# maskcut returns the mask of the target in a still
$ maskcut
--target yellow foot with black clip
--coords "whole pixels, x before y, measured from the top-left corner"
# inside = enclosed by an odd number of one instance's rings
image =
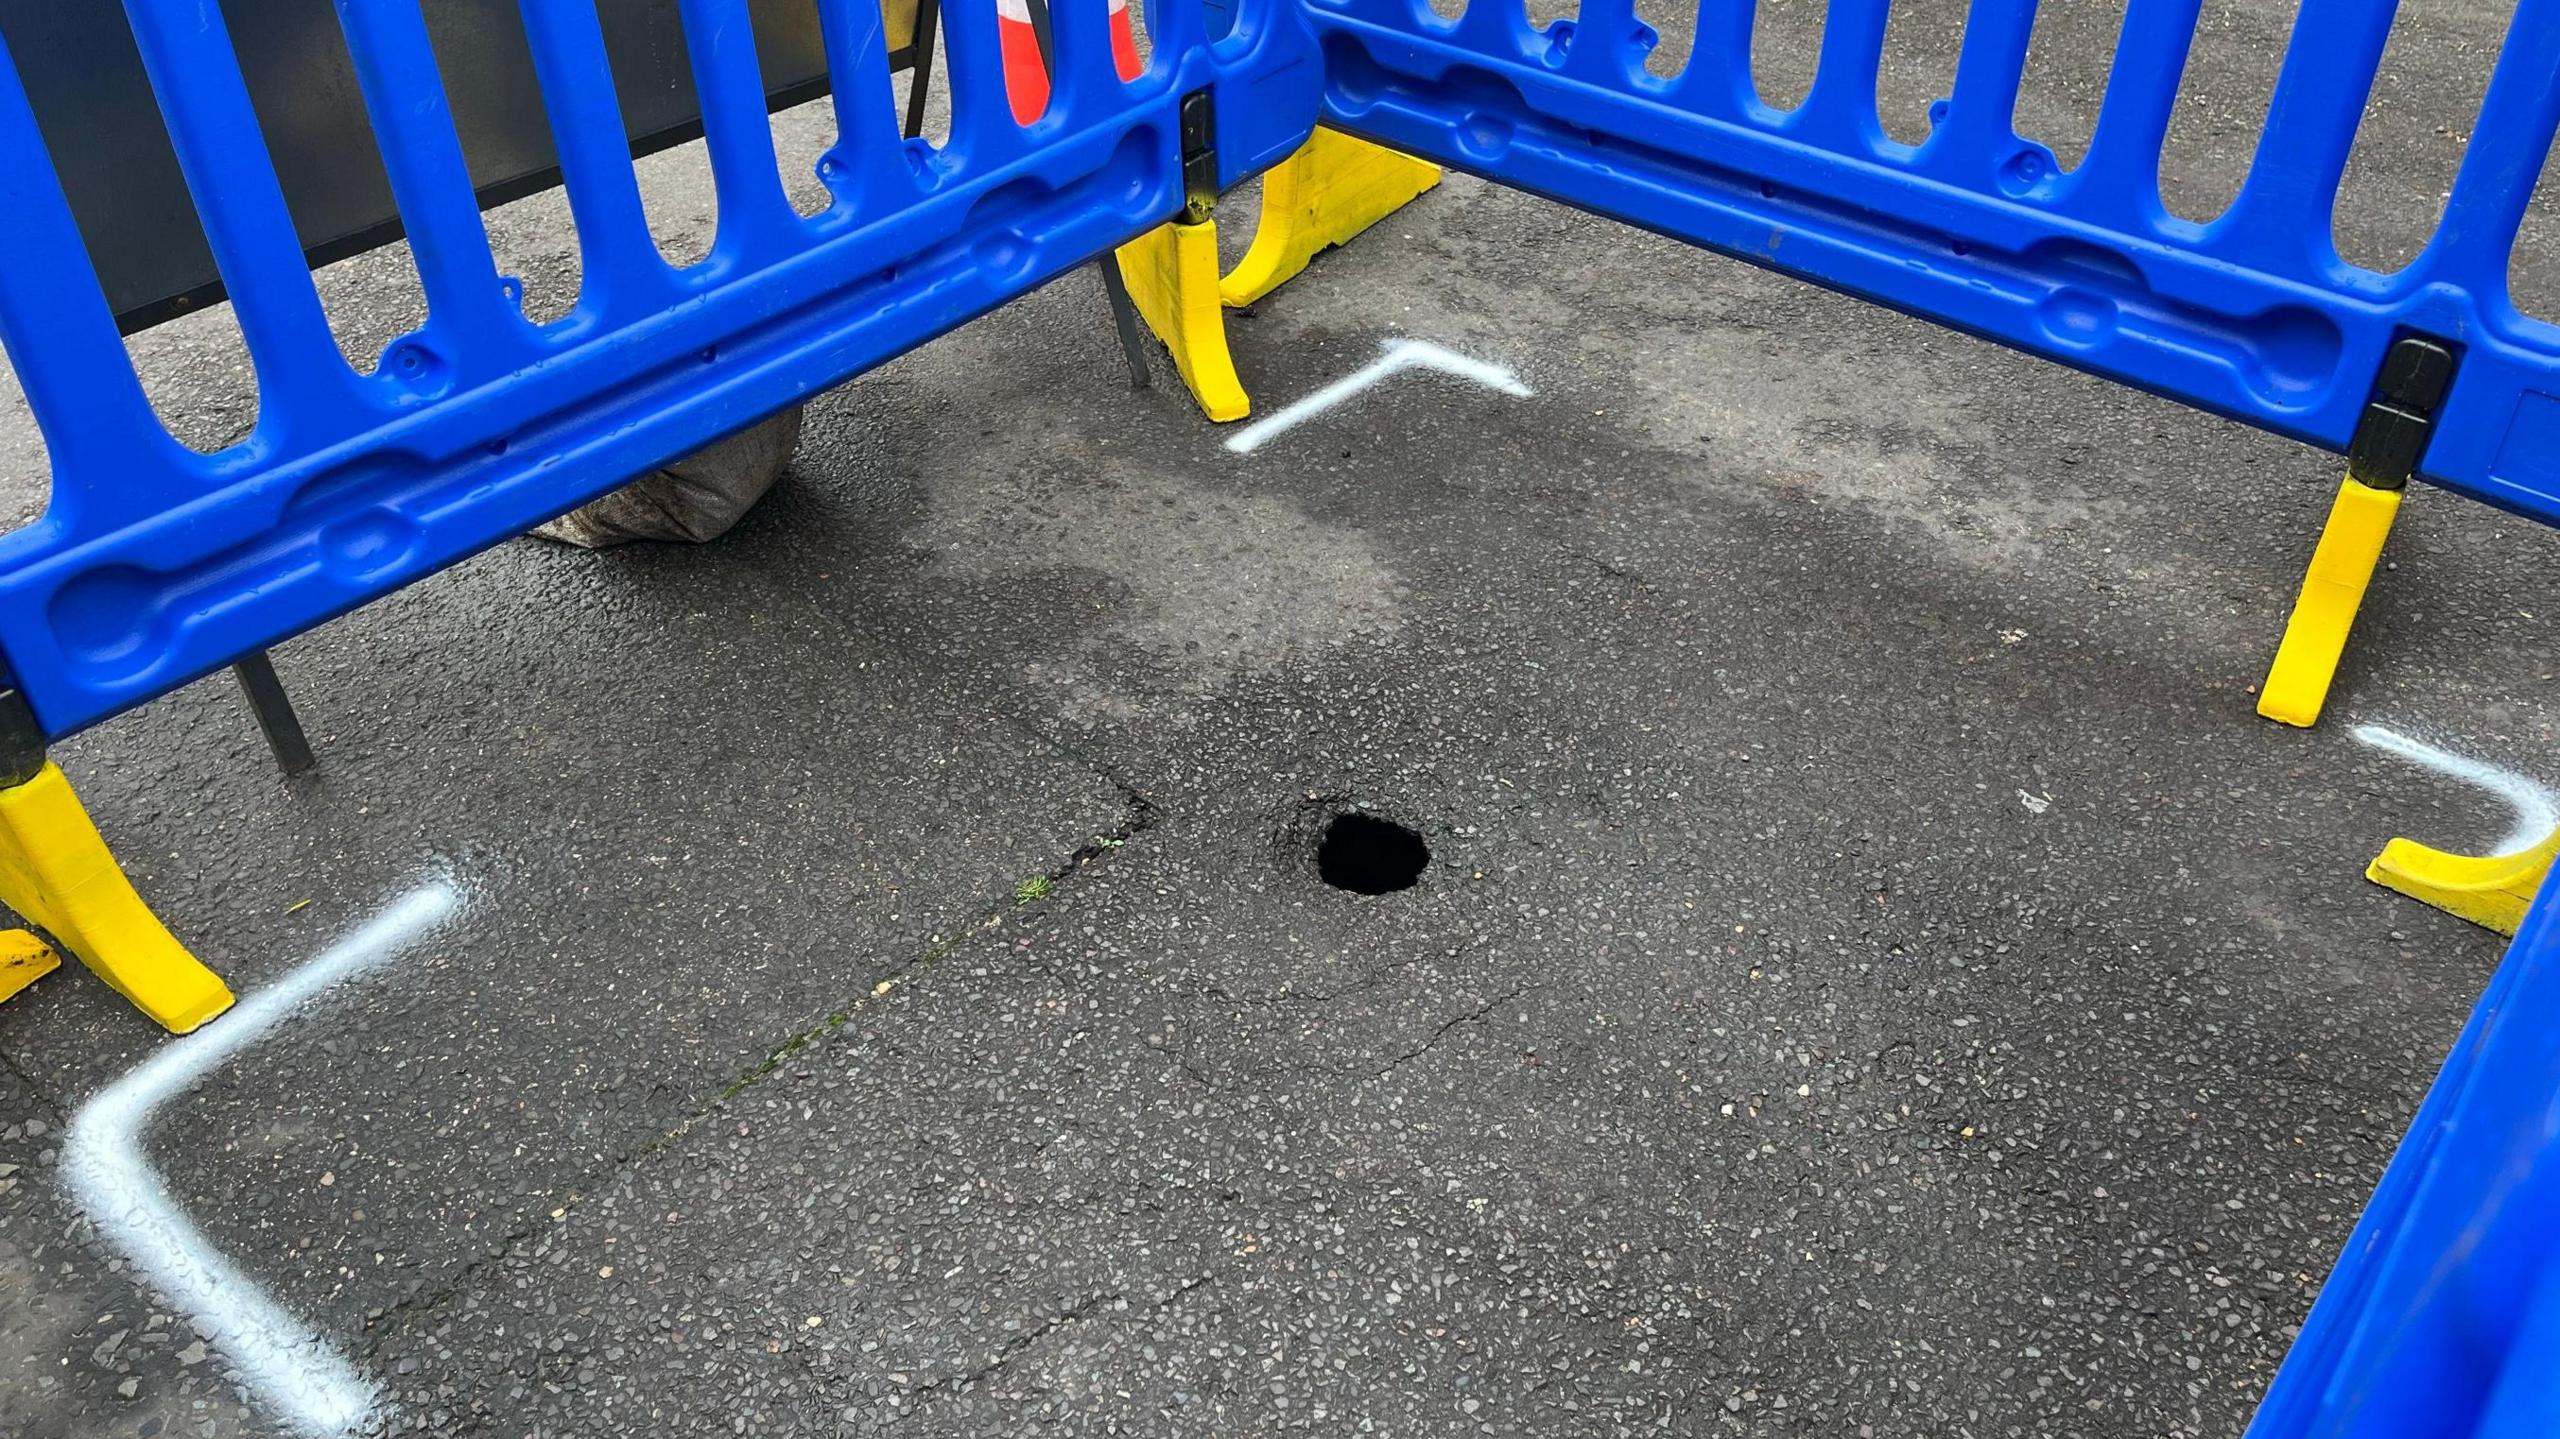
[[[1439,167],[1321,127],[1300,150],[1265,175],[1256,237],[1234,272],[1220,279],[1216,227],[1204,196],[1183,218],[1123,245],[1117,254],[1134,308],[1166,348],[1203,414],[1219,423],[1245,418],[1251,409],[1229,351],[1222,309],[1245,306],[1270,293],[1326,249],[1342,244],[1440,182]]]
[[[2465,920],[2512,937],[2560,852],[2560,830],[2528,849],[2500,855],[2472,856],[2443,852],[2404,838],[2392,838],[2365,872],[2368,879]]]
[[[24,781],[0,789],[0,902],[43,930],[154,1021],[174,1032],[189,1032],[230,1007],[234,998],[221,979],[195,958],[162,925],[121,870],[59,768],[46,762],[23,769]],[[0,691],[0,700],[18,704],[18,696]]]
[[[2348,447],[2348,468],[2314,552],[2277,653],[2260,692],[2257,710],[2262,716],[2301,728],[2316,724],[2408,482],[2416,473],[2438,410],[2453,382],[2457,358],[2448,343],[2405,333],[2391,343]]]

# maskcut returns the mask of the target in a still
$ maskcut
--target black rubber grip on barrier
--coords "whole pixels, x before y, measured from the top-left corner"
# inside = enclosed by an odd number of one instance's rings
[[[1219,192],[1215,114],[1210,92],[1206,88],[1184,95],[1180,107],[1181,155],[1185,194],[1184,221],[1198,224],[1210,218]]]
[[[2446,342],[2422,335],[2402,335],[2394,340],[2377,375],[2373,393],[2348,445],[2348,474],[2358,482],[2377,489],[2401,489],[2416,472],[2432,429],[2434,414],[2449,391],[2456,367],[2456,353]]]

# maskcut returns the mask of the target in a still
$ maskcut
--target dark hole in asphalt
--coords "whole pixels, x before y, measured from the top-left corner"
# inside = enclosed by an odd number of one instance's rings
[[[1370,896],[1411,888],[1429,862],[1429,849],[1419,833],[1402,825],[1369,815],[1354,813],[1337,816],[1326,828],[1316,854],[1319,875],[1330,887]]]

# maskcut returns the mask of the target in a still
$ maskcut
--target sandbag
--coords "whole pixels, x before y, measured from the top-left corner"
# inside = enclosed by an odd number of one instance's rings
[[[802,424],[802,408],[795,405],[751,427],[666,466],[650,472],[529,532],[541,538],[593,550],[643,540],[705,543],[726,533],[771,487],[788,466],[796,450]]]

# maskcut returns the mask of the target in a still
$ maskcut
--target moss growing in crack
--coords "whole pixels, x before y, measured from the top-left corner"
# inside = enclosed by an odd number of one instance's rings
[[[1035,875],[1021,881],[1015,888],[1014,895],[1017,906],[1024,906],[1038,902],[1048,897],[1053,887],[1053,880],[1048,875]]]

